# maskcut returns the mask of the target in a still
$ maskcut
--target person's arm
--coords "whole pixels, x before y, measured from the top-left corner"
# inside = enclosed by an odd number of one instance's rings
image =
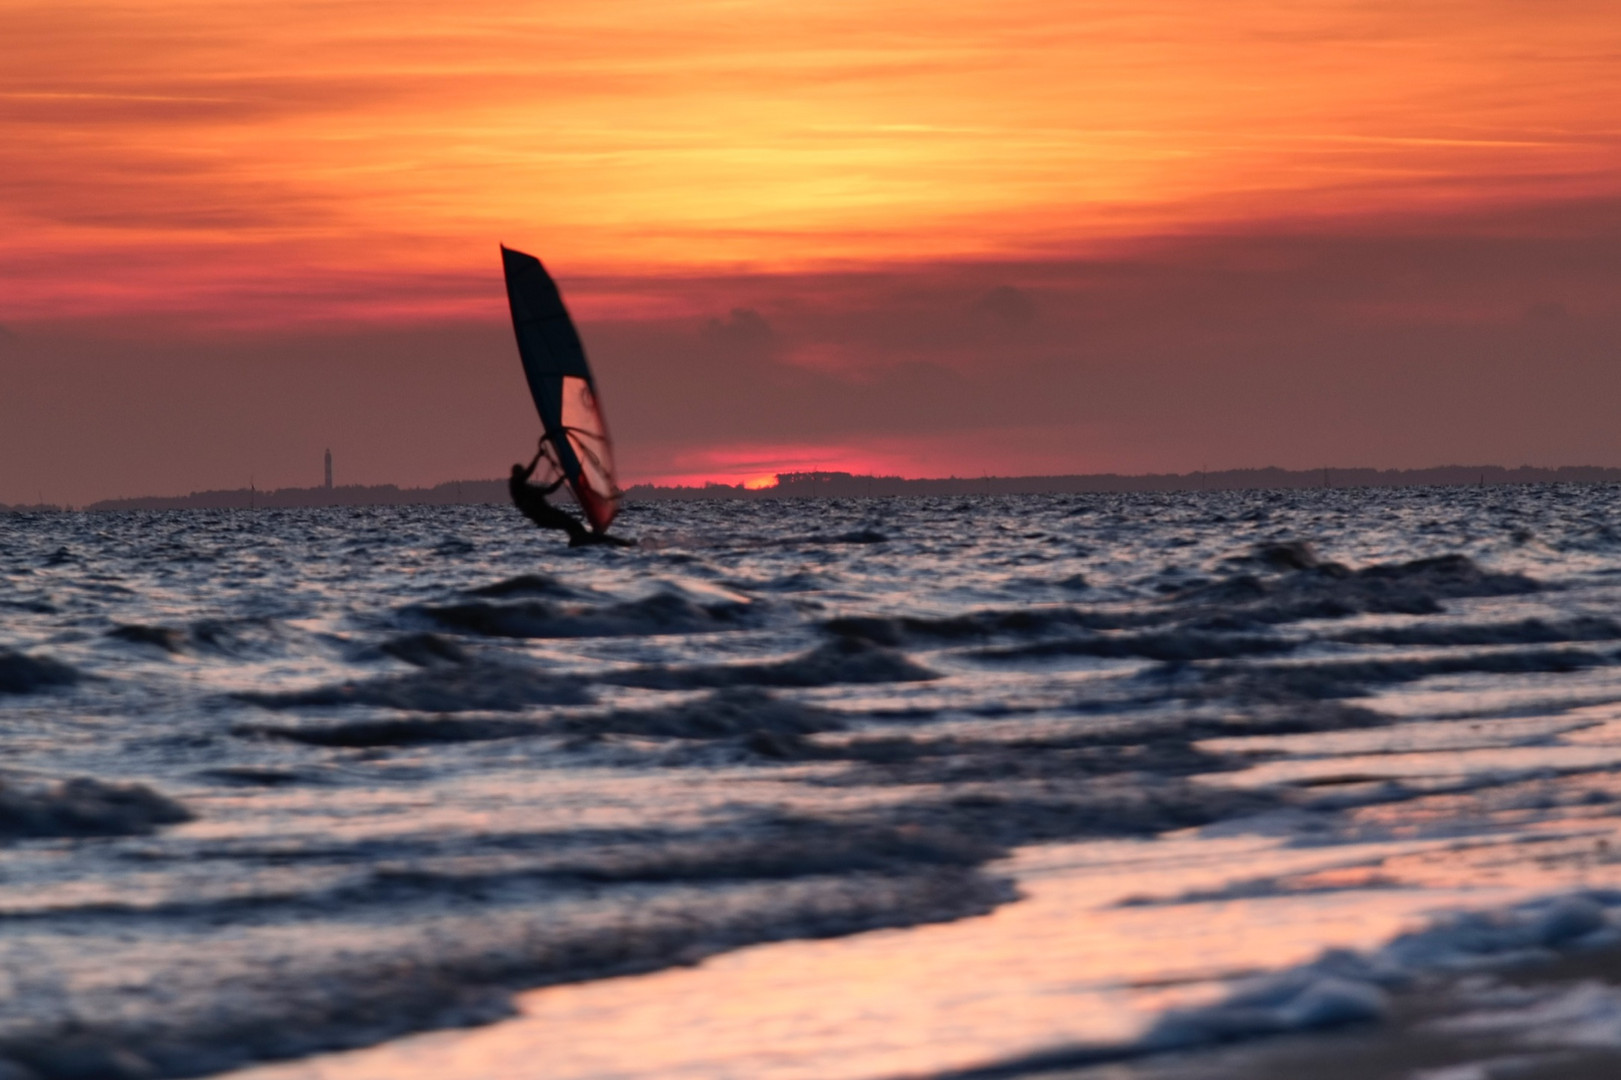
[[[545,441],[543,436],[540,445],[535,456],[521,474],[524,481],[528,481],[538,466],[539,462],[545,451]]]
[[[550,448],[545,435],[540,438],[536,456],[530,467],[530,474],[537,467],[539,462]],[[539,488],[540,494],[549,495],[557,491],[565,481],[566,477],[560,475],[553,483]]]

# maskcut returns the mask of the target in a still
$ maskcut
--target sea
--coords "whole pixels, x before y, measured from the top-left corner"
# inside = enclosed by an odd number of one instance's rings
[[[1488,1077],[1610,1075],[1621,1054],[1621,486],[1531,486],[632,503],[614,526],[638,547],[570,549],[505,506],[0,514],[0,1080],[222,1076],[240,1080],[882,1080],[912,1078]]]

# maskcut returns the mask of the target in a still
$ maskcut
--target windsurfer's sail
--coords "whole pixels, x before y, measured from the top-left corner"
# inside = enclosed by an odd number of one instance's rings
[[[548,441],[552,462],[570,487],[590,523],[599,532],[606,530],[618,511],[621,495],[614,472],[611,443],[583,346],[555,285],[537,258],[501,246],[507,291],[518,345],[526,377]]]

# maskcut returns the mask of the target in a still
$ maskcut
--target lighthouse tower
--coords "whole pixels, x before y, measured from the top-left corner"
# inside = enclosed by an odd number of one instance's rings
[[[325,453],[325,488],[329,490],[333,488],[332,459],[331,449],[327,449]]]

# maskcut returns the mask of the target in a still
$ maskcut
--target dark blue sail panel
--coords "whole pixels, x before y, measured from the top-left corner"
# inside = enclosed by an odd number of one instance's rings
[[[507,291],[520,355],[529,387],[540,417],[554,464],[568,483],[594,529],[605,530],[616,515],[621,494],[614,474],[611,444],[582,344],[557,288],[538,258],[501,246]]]
[[[530,377],[574,375],[592,381],[584,349],[555,284],[537,258],[502,246],[502,254],[508,295],[515,331],[526,372]]]

